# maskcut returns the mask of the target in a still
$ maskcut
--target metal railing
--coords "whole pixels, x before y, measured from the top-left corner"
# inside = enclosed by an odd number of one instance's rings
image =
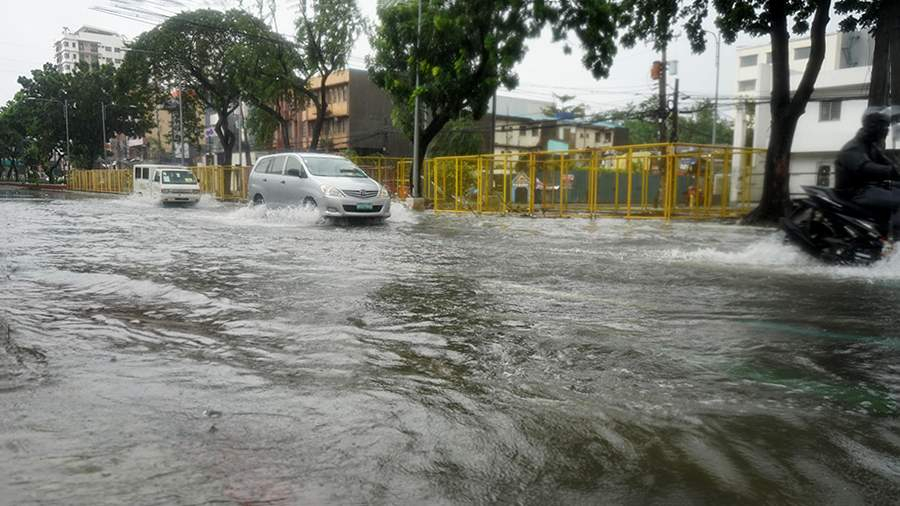
[[[686,144],[649,144],[576,151],[508,153],[502,154],[435,158],[426,161],[424,189],[436,212],[513,213],[565,215],[580,213],[592,215],[613,215],[629,218],[730,217],[746,213],[760,193],[765,150]]]
[[[608,215],[634,219],[643,218],[722,218],[744,215],[761,195],[765,150],[693,144],[646,144],[573,151],[529,152],[433,158],[424,163],[424,195],[436,212],[515,213],[565,216],[573,214]],[[250,167],[205,166],[191,168],[200,181],[201,191],[222,200],[241,201],[247,199]],[[392,194],[402,199],[409,195],[411,159],[372,157],[353,157],[353,161],[374,179],[385,185]],[[130,170],[72,170],[67,180],[69,190],[126,193],[131,192],[132,178]]]
[[[245,201],[247,197],[251,167],[229,166],[198,166],[190,168],[198,179],[200,187],[202,193],[208,193],[214,195],[217,199],[227,201]]]
[[[131,193],[133,185],[132,173],[130,169],[105,169],[101,170],[71,170],[67,173],[66,180],[66,185],[68,190],[77,191],[107,193]]]
[[[387,187],[391,194],[396,196],[401,199],[405,199],[409,195],[410,183],[410,176],[412,163],[411,159],[405,158],[371,157],[351,157],[352,161],[361,168],[372,178]]]

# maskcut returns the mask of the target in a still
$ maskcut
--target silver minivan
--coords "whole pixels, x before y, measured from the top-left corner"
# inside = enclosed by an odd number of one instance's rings
[[[386,218],[390,216],[390,195],[386,188],[374,180],[349,160],[341,156],[312,153],[284,153],[265,156],[258,159],[249,176],[249,197],[252,203],[278,206],[303,205],[316,208],[321,215],[328,217],[357,217]]]

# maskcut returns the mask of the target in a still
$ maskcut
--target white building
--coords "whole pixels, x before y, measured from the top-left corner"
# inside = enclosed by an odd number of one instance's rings
[[[60,72],[67,73],[72,72],[78,62],[83,62],[100,65],[107,64],[120,65],[124,59],[126,39],[117,33],[90,26],[84,26],[72,33],[68,28],[64,28],[62,38],[55,43],[55,65]]]
[[[801,185],[819,185],[834,186],[834,160],[839,150],[859,129],[862,116],[867,106],[867,93],[871,76],[874,41],[866,32],[847,33],[834,33],[826,35],[826,50],[823,64],[805,113],[799,118],[792,148],[790,190],[792,196],[802,194]],[[767,149],[771,126],[770,100],[772,78],[771,45],[762,45],[738,48],[737,92],[740,98],[748,100],[753,112],[740,105],[737,110],[734,133],[734,145]],[[809,38],[791,40],[789,46],[790,86],[792,94],[799,84],[809,56],[811,43]],[[753,184],[753,199],[759,198],[763,181],[762,166],[758,165],[754,171]],[[752,128],[752,142],[748,137],[748,128]]]

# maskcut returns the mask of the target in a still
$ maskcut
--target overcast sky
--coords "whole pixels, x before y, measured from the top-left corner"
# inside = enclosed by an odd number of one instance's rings
[[[574,52],[569,55],[564,54],[562,43],[551,43],[547,34],[541,38],[529,41],[527,55],[517,68],[521,85],[516,89],[502,94],[552,100],[553,93],[575,95],[594,112],[600,112],[654,95],[656,83],[649,78],[650,64],[659,56],[651,49],[642,45],[628,51],[622,48],[617,55],[609,79],[595,80],[581,64],[577,41],[573,40]],[[111,7],[111,0],[1,0],[3,12],[0,22],[0,103],[6,103],[19,88],[16,78],[54,58],[53,43],[61,37],[63,26],[75,31],[84,24],[113,30],[133,39],[152,25],[96,11],[92,7]],[[686,40],[679,39],[668,52],[669,60],[678,60],[681,91],[695,97],[713,96],[715,89],[715,45],[710,36],[707,52],[701,55],[692,54]],[[735,90],[734,73],[736,65],[735,47],[723,45],[721,53],[721,72],[720,95],[732,96]],[[297,0],[279,0],[279,15],[277,21],[281,32],[289,31],[293,24],[292,10]],[[367,41],[362,40],[357,43],[351,58],[351,66],[363,67],[365,57],[370,51]],[[185,4],[198,7],[206,5],[220,6],[238,3],[230,0],[182,0]],[[376,20],[376,0],[358,0],[363,15]],[[739,45],[757,44],[765,40],[741,39]],[[734,111],[723,107],[722,114],[731,117]]]

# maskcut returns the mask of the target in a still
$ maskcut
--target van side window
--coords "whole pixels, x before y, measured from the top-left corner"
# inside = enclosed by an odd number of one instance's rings
[[[302,164],[299,159],[298,159],[293,156],[287,156],[285,167],[285,174],[288,174],[288,171],[293,169],[302,175],[303,171]]]
[[[257,166],[254,172],[262,174],[267,172],[272,160],[271,158],[265,158],[257,163]]]
[[[142,179],[149,179],[149,167],[145,167],[144,166],[143,171]]]
[[[134,170],[134,178],[136,179],[140,179],[141,175],[141,168],[139,167],[135,167]]]
[[[154,182],[160,182],[160,174],[158,170],[157,172],[155,172],[153,179]]]
[[[267,171],[267,173],[274,174],[282,174],[282,170],[284,166],[285,156],[277,156],[272,159],[272,162]]]

